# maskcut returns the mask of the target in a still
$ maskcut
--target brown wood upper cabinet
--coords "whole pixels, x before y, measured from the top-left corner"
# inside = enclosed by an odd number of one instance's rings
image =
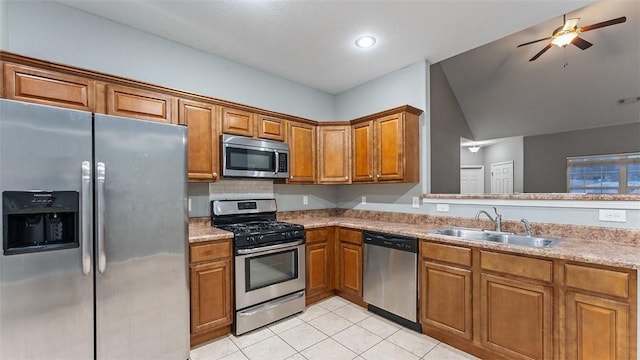
[[[380,117],[373,119],[367,117],[356,120],[352,127],[352,182],[418,182],[420,169],[419,152],[419,120],[420,110],[405,106],[399,110],[386,112]]]
[[[203,181],[210,182],[218,180],[219,168],[219,137],[218,120],[220,116],[221,108],[211,104],[180,99],[179,106],[178,123],[188,127],[188,179],[191,181]]]
[[[286,135],[286,121],[282,119],[270,116],[254,113],[248,111],[236,109],[229,107],[223,107],[222,114],[222,133],[229,134],[260,138],[278,141],[285,141]]]
[[[112,84],[106,84],[105,88],[106,94],[106,105],[105,110],[106,114],[124,117],[167,123],[177,124],[177,115],[175,114],[177,98],[161,93],[127,86]]]
[[[316,126],[309,124],[300,122],[288,121],[287,138],[290,153],[289,156],[289,177],[288,182],[293,183],[314,183],[316,176],[316,153],[315,149],[316,139]]]
[[[318,142],[317,146],[318,154],[318,183],[323,183],[340,184],[350,183],[350,163],[349,159],[351,138],[350,133],[351,127],[348,125],[332,125],[328,126],[320,124],[318,127]]]
[[[285,141],[286,135],[286,121],[278,118],[257,114],[257,122],[258,132],[257,137],[260,138],[273,140],[280,141]]]
[[[255,133],[255,121],[253,113],[246,111],[223,106],[222,113],[222,133],[245,136],[250,137],[254,137]]]
[[[96,88],[95,81],[84,77],[35,68],[27,66],[8,63],[4,63],[4,92],[3,96],[8,99],[27,102],[93,112],[95,110]]]

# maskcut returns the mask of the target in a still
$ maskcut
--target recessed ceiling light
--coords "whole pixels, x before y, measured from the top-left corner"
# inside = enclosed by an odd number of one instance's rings
[[[355,42],[356,46],[360,47],[361,48],[369,48],[375,45],[376,41],[374,37],[369,35],[365,35],[358,38]]]

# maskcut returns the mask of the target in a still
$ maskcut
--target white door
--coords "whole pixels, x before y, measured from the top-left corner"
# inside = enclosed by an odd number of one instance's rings
[[[460,194],[471,194],[484,193],[484,166],[461,166],[460,173]]]
[[[503,162],[491,164],[491,193],[513,193],[513,166],[514,162],[512,161]]]

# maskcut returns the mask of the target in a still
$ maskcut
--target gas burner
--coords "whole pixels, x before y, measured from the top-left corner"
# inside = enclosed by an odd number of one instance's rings
[[[224,230],[234,232],[234,249],[254,248],[304,240],[304,226],[276,220],[275,199],[262,199],[260,200],[226,200],[212,201],[212,225]]]

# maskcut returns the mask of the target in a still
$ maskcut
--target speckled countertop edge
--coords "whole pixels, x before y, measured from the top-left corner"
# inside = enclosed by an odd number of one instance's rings
[[[347,217],[319,217],[315,218],[292,218],[285,221],[302,225],[307,229],[331,226],[347,227],[362,230],[369,230],[385,232],[431,240],[453,245],[472,246],[478,248],[495,250],[519,254],[583,262],[587,263],[633,269],[640,269],[640,246],[633,244],[620,244],[601,242],[594,242],[583,239],[571,238],[564,238],[557,246],[550,248],[534,248],[522,246],[490,242],[459,239],[455,237],[433,234],[432,230],[444,227],[440,225],[423,225],[403,223],[391,223],[382,221]],[[233,238],[233,233],[211,227],[208,218],[191,219],[189,226],[189,243],[229,239]]]

